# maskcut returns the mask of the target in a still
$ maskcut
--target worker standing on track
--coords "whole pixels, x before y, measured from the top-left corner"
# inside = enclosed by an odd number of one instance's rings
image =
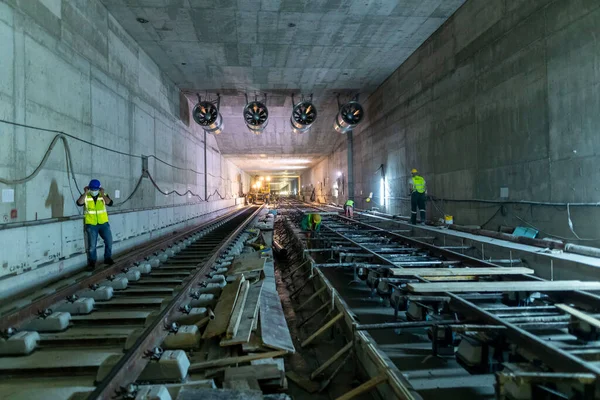
[[[353,212],[354,202],[352,199],[348,199],[345,204],[344,207],[345,216],[351,218],[353,218]]]
[[[426,218],[426,196],[427,192],[426,183],[425,179],[419,175],[417,169],[412,169],[411,172],[412,177],[409,181],[409,188],[411,195],[411,224],[416,224],[417,208],[419,209],[420,213],[420,219],[421,224],[425,224]]]
[[[112,254],[112,235],[109,223],[106,206],[113,206],[113,200],[106,194],[101,186],[100,181],[96,179],[92,179],[87,187],[84,188],[84,192],[77,201],[77,205],[84,208],[85,240],[88,259],[88,268],[93,270],[96,266],[97,256],[96,248],[98,235],[103,239],[105,245],[104,256],[104,263],[107,265],[113,265]]]

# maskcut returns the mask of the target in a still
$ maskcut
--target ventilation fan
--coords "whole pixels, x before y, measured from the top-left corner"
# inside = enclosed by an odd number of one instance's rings
[[[198,124],[208,133],[214,134],[216,135],[221,133],[223,129],[223,120],[219,112],[220,96],[216,103],[209,101],[200,101],[194,108],[192,113],[194,121]]]
[[[292,132],[299,134],[308,131],[316,119],[317,115],[317,111],[313,103],[306,100],[294,105],[290,121],[292,126]]]
[[[338,132],[342,133],[346,133],[349,131],[361,122],[364,116],[364,111],[362,107],[359,103],[355,101],[351,101],[341,106],[335,120],[334,129]]]
[[[252,101],[245,106],[244,111],[244,119],[247,126],[249,130],[256,134],[260,134],[264,130],[268,123],[268,110],[266,106],[262,103],[258,101]]]

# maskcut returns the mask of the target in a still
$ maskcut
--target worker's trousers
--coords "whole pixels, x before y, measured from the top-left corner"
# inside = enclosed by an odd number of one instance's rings
[[[88,255],[88,262],[96,262],[97,258],[97,249],[96,251],[98,235],[103,239],[105,245],[104,250],[104,260],[112,258],[112,241],[113,243],[112,235],[109,223],[108,222],[104,224],[92,225],[85,225],[86,247]]]
[[[353,218],[353,206],[345,205],[344,208],[345,212],[345,216],[349,218]]]
[[[426,193],[421,193],[414,191],[411,195],[411,223],[416,225],[417,212],[417,208],[420,212],[420,218],[422,223],[425,223],[426,219]]]

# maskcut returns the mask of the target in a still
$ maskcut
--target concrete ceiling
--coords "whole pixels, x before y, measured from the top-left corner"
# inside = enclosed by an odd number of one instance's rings
[[[165,74],[186,93],[220,92],[223,96],[222,103],[225,131],[216,138],[223,155],[282,155],[309,157],[314,160],[330,153],[341,138],[332,128],[337,108],[336,93],[360,93],[363,100],[403,63],[465,0],[101,0],[117,20],[154,60]],[[303,135],[293,135],[289,123],[292,93],[313,94],[319,115],[310,132]],[[248,132],[241,117],[245,101],[243,93],[254,94],[268,92],[269,125],[263,134],[258,137]],[[148,23],[136,22],[137,17],[145,19]]]

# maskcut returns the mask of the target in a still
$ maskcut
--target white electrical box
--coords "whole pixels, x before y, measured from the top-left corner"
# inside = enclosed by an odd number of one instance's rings
[[[119,199],[120,197],[120,190],[115,190],[114,195],[115,199]]]
[[[14,190],[12,189],[2,189],[2,202],[5,203],[10,203],[14,202]]]
[[[505,199],[507,199],[509,196],[509,191],[508,187],[501,187],[500,190],[500,198]]]

